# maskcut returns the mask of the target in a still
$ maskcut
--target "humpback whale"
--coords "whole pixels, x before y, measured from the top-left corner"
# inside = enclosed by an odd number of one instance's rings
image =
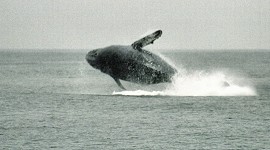
[[[134,42],[130,45],[114,45],[103,48],[95,49],[91,51],[86,55],[86,59],[89,64],[94,68],[99,70],[104,73],[110,75],[115,81],[119,87],[125,90],[124,86],[121,84],[120,80],[123,80],[135,83],[142,84],[155,84],[167,82],[171,82],[172,76],[176,73],[176,69],[170,65],[159,56],[142,48],[150,44],[153,44],[155,40],[161,36],[162,32],[163,31],[159,30],[153,33],[146,36]]]

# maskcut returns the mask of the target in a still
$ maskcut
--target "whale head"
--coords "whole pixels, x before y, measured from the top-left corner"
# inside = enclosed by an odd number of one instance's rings
[[[99,54],[99,49],[95,49],[91,51],[87,53],[87,54],[85,58],[89,64],[93,67],[98,69],[98,65],[97,61]]]

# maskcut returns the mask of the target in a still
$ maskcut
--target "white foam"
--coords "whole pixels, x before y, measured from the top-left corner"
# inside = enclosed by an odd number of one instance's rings
[[[174,76],[172,80],[173,82],[169,84],[164,90],[158,91],[147,91],[141,90],[129,91],[113,92],[112,95],[119,95],[140,96],[253,96],[257,95],[255,88],[250,85],[244,78],[226,74],[220,71],[211,72],[197,71],[191,73],[187,73],[184,69],[178,69],[181,70],[178,74]]]
[[[113,95],[121,95],[136,96],[156,96],[160,95],[163,96],[164,94],[164,92],[162,91],[147,91],[141,90],[138,90],[134,91],[127,91],[115,92],[114,90]]]
[[[202,71],[198,72],[193,72],[195,73],[176,75],[173,79],[173,83],[168,86],[164,91],[165,95],[178,96],[252,96],[256,95],[256,92],[252,86],[245,84],[243,79],[231,76],[226,75],[225,73],[221,72],[206,73]]]

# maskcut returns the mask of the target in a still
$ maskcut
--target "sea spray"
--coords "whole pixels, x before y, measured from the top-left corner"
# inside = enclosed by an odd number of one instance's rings
[[[172,78],[172,83],[168,83],[167,87],[163,90],[159,91],[149,91],[141,90],[129,91],[113,92],[113,95],[119,95],[142,96],[253,96],[257,95],[255,88],[250,85],[243,77],[239,77],[235,76],[228,72],[224,73],[223,71],[218,71],[208,72],[203,70],[189,71],[183,67],[179,68],[177,68],[178,73]],[[168,63],[176,68],[172,61],[165,57],[159,54],[162,58],[168,62]]]
[[[149,91],[139,90],[131,91],[113,92],[113,95],[120,95],[141,96],[159,96],[157,95],[164,96],[254,96],[256,95],[256,91],[252,86],[248,85],[240,85],[236,82],[234,81],[238,79],[231,76],[226,76],[224,73],[220,72],[207,73],[197,72],[193,72],[195,73],[185,75],[181,74],[181,75],[177,74],[173,79],[173,82],[169,84],[168,85],[166,89],[161,91]]]
[[[165,95],[178,96],[252,96],[256,95],[256,90],[255,92],[254,88],[249,85],[243,85],[237,84],[238,79],[235,77],[224,74],[226,73],[220,72],[215,72],[209,73],[201,71],[195,71],[195,72],[187,74],[176,75],[173,79],[173,80],[172,84],[169,84],[167,88],[163,91]]]

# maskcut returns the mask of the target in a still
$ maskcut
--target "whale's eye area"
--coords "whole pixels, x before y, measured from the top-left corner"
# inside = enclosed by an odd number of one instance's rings
[[[91,55],[92,57],[96,57],[98,55],[97,50],[93,50],[95,51],[92,51]]]
[[[97,50],[92,50],[94,51],[90,51],[88,54],[90,55],[88,56],[95,57],[97,56]]]
[[[91,56],[97,56],[97,53],[95,53]]]
[[[98,56],[98,50],[93,50],[89,52],[86,56],[86,60],[89,61],[95,61],[97,56]]]

